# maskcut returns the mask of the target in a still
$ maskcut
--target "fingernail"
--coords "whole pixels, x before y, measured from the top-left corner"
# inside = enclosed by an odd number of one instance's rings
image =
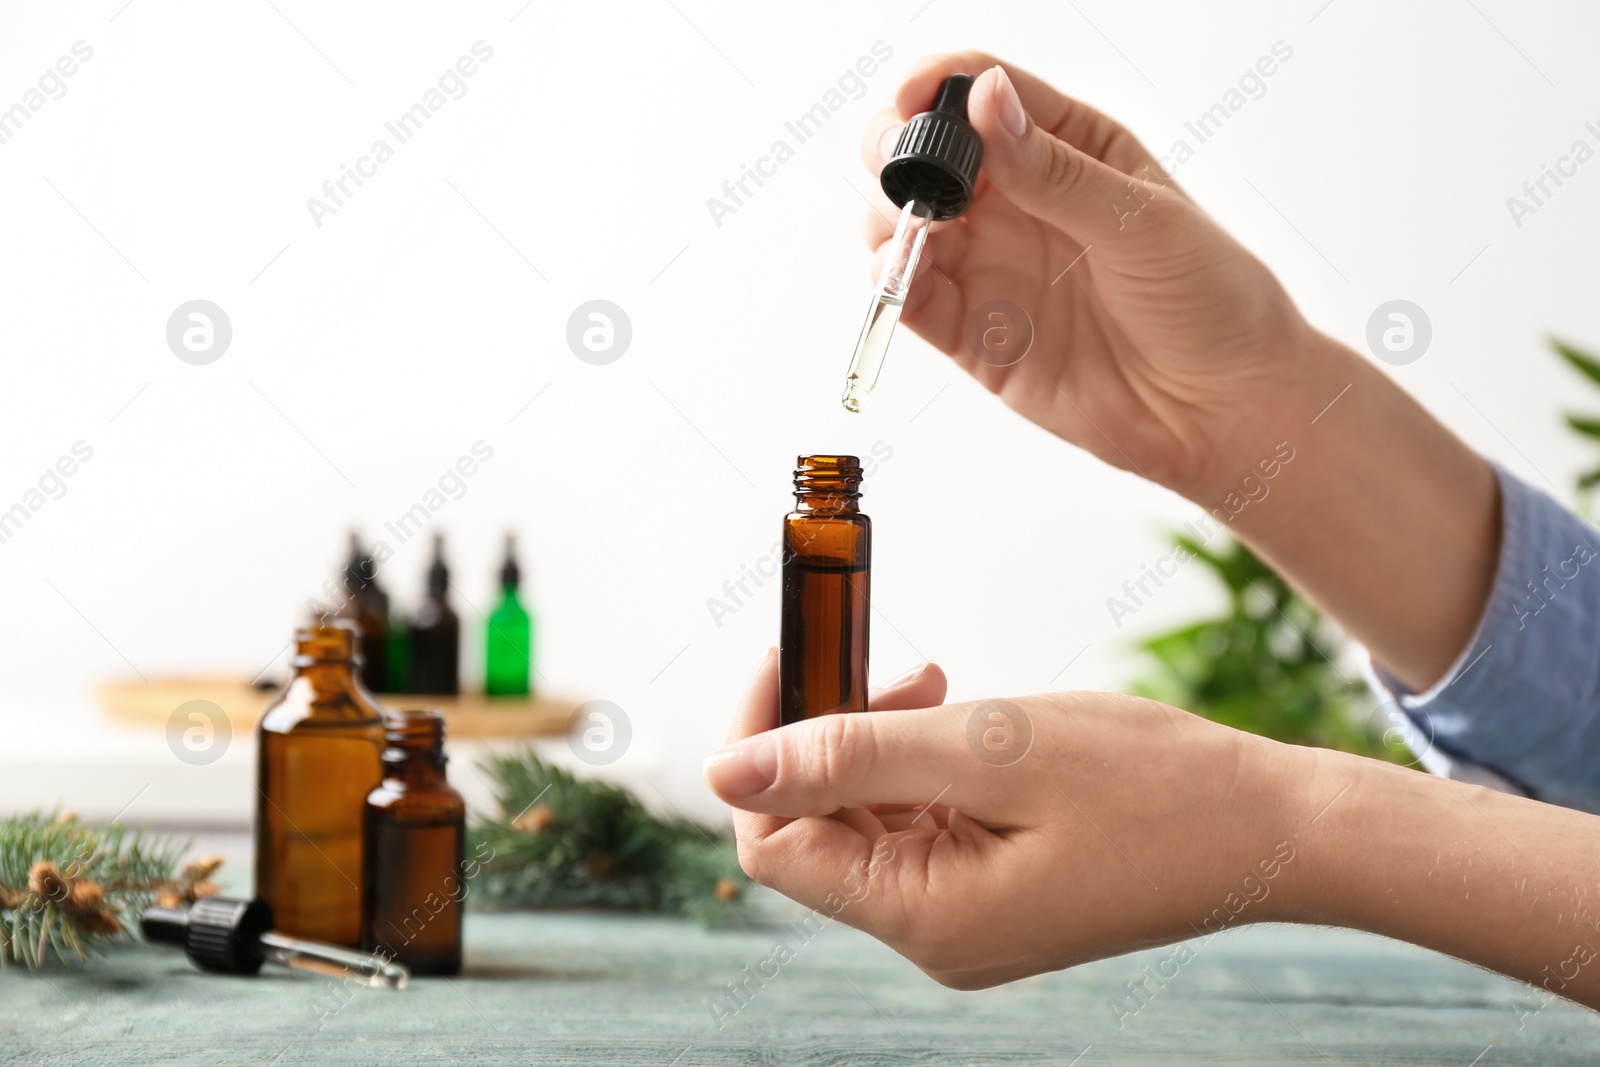
[[[996,101],[1000,122],[1005,129],[1014,136],[1020,138],[1026,131],[1027,118],[1019,97],[1013,85],[1003,68],[996,66]]]
[[[900,135],[904,128],[904,124],[895,124],[885,129],[881,135],[878,148],[881,162],[886,162],[893,157],[894,151]]]
[[[915,678],[925,672],[929,665],[928,663],[922,663],[915,666],[892,679],[884,688],[893,688],[908,683]]]
[[[719,749],[708,756],[703,768],[706,779],[716,793],[727,798],[744,798],[763,791],[772,785],[776,777],[777,761],[776,748],[770,738],[758,737]]]

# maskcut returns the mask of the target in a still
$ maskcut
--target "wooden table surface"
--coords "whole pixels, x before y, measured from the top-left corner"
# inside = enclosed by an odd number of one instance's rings
[[[416,980],[407,991],[347,990],[327,979],[274,970],[252,980],[201,975],[178,952],[142,946],[120,949],[88,970],[0,973],[0,1063],[57,1065],[210,1064],[308,1065],[397,1064],[809,1065],[1190,1064],[1446,1065],[1452,1067],[1600,1064],[1600,1017],[1561,1001],[1543,1003],[1527,988],[1412,947],[1343,932],[1280,927],[1247,928],[1191,945],[1192,957],[1179,964],[1173,948],[1144,952],[973,994],[943,989],[873,940],[834,923],[807,940],[779,924],[717,933],[670,920],[587,914],[471,914],[468,920],[468,967],[460,978]],[[726,984],[760,972],[781,937],[792,952],[733,1012]],[[1129,981],[1154,973],[1144,1005],[1124,998],[1120,1029],[1113,1004]]]

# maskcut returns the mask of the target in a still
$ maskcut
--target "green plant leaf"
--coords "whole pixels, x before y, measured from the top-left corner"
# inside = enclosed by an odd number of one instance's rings
[[[1600,386],[1600,360],[1595,357],[1568,345],[1558,339],[1551,338],[1550,343],[1553,349],[1571,365],[1595,383]]]
[[[1209,550],[1186,537],[1177,537],[1177,543],[1200,558],[1230,594],[1229,610],[1222,617],[1202,619],[1141,640],[1137,646],[1150,658],[1152,668],[1130,686],[1133,692],[1184,708],[1230,726],[1291,743],[1335,748],[1381,759],[1397,759],[1405,755],[1385,748],[1379,733],[1354,710],[1365,686],[1341,678],[1334,664],[1343,639],[1312,606],[1244,545],[1229,540]]]

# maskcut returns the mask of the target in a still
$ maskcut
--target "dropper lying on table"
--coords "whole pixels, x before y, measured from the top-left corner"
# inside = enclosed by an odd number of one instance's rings
[[[880,180],[884,192],[902,211],[851,361],[842,402],[845,409],[856,414],[879,378],[888,344],[899,318],[931,223],[956,218],[970,206],[982,155],[982,142],[967,120],[967,99],[974,78],[956,73],[942,82],[933,109],[913,117],[901,131],[891,158],[884,164]]]
[[[266,962],[376,988],[405,989],[412,975],[407,967],[374,954],[297,938],[274,931],[271,909],[264,901],[207,897],[185,908],[149,907],[141,915],[141,932],[147,941],[181,945],[192,962],[203,970],[231,974],[255,974]]]

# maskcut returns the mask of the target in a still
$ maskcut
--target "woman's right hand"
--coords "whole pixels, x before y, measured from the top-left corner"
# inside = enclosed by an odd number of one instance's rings
[[[1309,328],[1271,272],[1193,203],[1127,129],[1025,72],[971,52],[926,60],[900,88],[896,107],[871,122],[862,151],[876,175],[906,118],[928,108],[942,79],[958,71],[977,75],[969,97],[969,119],[984,141],[983,171],[974,204],[962,218],[935,227],[903,314],[904,321],[1027,418],[1119,468],[1129,469],[1194,499],[1207,498],[1270,450],[1276,425],[1261,422],[1328,403],[1309,383],[1307,361],[1339,350]],[[1008,351],[972,341],[990,327],[1008,328],[983,305],[996,299],[1017,305],[1032,319],[1033,343],[1024,359],[1003,367]],[[894,209],[879,193],[880,207],[868,215],[867,241],[879,250],[893,232]]]
[[[906,118],[929,107],[943,78],[956,72],[978,73],[969,95],[969,118],[985,143],[979,189],[966,215],[935,226],[902,316],[905,322],[1030,420],[1107,462],[1174,490],[1215,514],[1417,692],[1434,685],[1464,649],[1483,611],[1497,565],[1500,517],[1497,480],[1492,468],[1365,359],[1308,326],[1272,273],[1191,201],[1126,129],[1028,74],[977,52],[925,61],[899,89],[896,108],[871,123],[863,152],[876,174]],[[1022,359],[1003,367],[982,340],[993,300],[1018,305],[1033,322],[1033,344]],[[1273,483],[1273,505],[1245,507],[1239,492],[1263,500],[1269,461],[1295,448],[1294,475]],[[891,236],[894,215],[880,192],[882,208],[868,217],[868,241],[877,248]]]

